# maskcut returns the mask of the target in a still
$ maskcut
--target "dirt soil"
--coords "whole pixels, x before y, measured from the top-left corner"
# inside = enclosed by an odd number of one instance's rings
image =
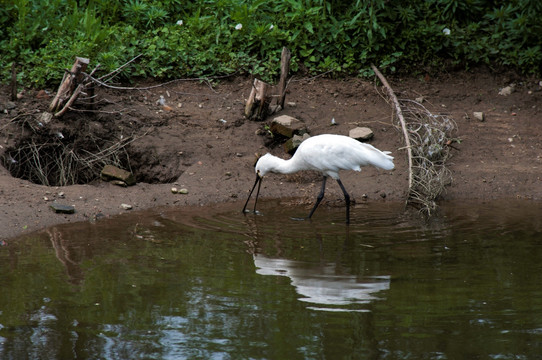
[[[406,154],[400,132],[392,125],[392,108],[381,95],[383,90],[373,82],[356,78],[340,79],[294,77],[289,86],[285,109],[263,122],[249,121],[243,117],[244,104],[251,90],[251,78],[238,76],[211,84],[195,81],[180,81],[146,90],[120,90],[97,88],[96,112],[71,111],[40,129],[35,126],[40,112],[46,111],[52,99],[41,90],[24,90],[16,104],[9,104],[8,86],[0,87],[0,199],[0,240],[66,222],[91,221],[121,213],[165,206],[181,207],[210,205],[222,202],[238,202],[240,211],[255,178],[254,171],[255,154],[270,152],[284,158],[289,157],[279,145],[269,144],[265,129],[274,116],[286,114],[304,121],[311,134],[333,133],[347,135],[350,129],[359,126],[368,126],[376,133],[370,143],[382,150],[392,150],[397,168],[390,172],[365,167],[362,172],[344,172],[342,180],[356,202],[405,200],[408,179]],[[542,200],[542,87],[539,79],[521,77],[511,73],[496,74],[484,69],[444,74],[437,77],[403,78],[388,78],[398,97],[414,99],[423,96],[425,106],[435,114],[446,113],[454,119],[458,129],[449,165],[454,179],[440,201],[468,199],[521,199]],[[106,145],[121,137],[137,138],[126,147],[126,161],[138,180],[135,186],[121,187],[95,178],[86,184],[66,186],[46,186],[13,177],[7,168],[18,162],[11,155],[23,138],[38,133],[43,139],[64,136],[67,142],[78,138],[71,146],[75,149],[103,140]],[[320,176],[312,173],[299,173],[294,175],[270,175],[263,181],[261,196],[268,198],[283,198],[285,204],[309,209],[320,189]],[[342,192],[334,182],[329,182],[323,206],[343,206]],[[55,202],[74,206],[77,211],[72,215],[54,213],[49,206]],[[509,96],[499,95],[499,90],[514,83],[514,90]],[[172,194],[172,187],[188,189],[188,194]],[[485,112],[485,121],[475,119],[472,112]],[[158,84],[141,81],[129,86],[144,87]],[[156,102],[164,96],[168,109]],[[131,204],[132,210],[122,210],[121,204]],[[338,125],[330,126],[333,117]]]

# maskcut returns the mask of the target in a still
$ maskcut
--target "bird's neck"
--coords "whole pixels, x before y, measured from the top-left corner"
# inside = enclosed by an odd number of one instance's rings
[[[276,157],[273,156],[270,161],[271,161],[271,172],[284,174],[288,174],[296,172],[300,170],[300,169],[295,167],[293,159],[286,160]]]

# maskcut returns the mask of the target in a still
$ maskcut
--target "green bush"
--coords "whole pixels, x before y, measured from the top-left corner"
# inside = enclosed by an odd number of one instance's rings
[[[431,0],[407,2],[399,0],[360,0],[349,2],[334,0],[226,0],[211,1],[197,0],[126,0],[113,2],[102,0],[52,0],[48,1],[0,0],[0,72],[2,79],[8,79],[12,62],[19,63],[19,80],[26,85],[40,87],[59,83],[63,71],[73,63],[75,56],[89,57],[94,65],[100,62],[102,71],[111,71],[139,54],[140,58],[124,70],[123,77],[142,76],[165,78],[209,76],[235,72],[251,73],[269,80],[277,76],[282,46],[287,46],[292,52],[292,70],[313,73],[332,71],[337,75],[369,75],[371,62],[389,72],[416,73],[449,65],[467,67],[483,64],[507,66],[526,73],[540,74],[542,61],[542,2],[535,0]]]

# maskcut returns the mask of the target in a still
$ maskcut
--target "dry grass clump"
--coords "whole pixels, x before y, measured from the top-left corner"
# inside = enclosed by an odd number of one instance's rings
[[[446,115],[437,115],[432,113],[420,103],[412,100],[400,99],[400,104],[410,142],[412,161],[411,171],[412,181],[409,191],[409,202],[418,207],[423,212],[429,215],[436,210],[437,206],[435,200],[445,191],[445,187],[450,184],[452,180],[451,171],[446,167],[446,163],[450,156],[450,145],[452,141],[452,134],[456,129],[456,125],[452,118]]]
[[[452,140],[451,134],[456,128],[455,122],[449,117],[445,115],[435,115],[418,102],[411,100],[399,100],[384,76],[375,65],[370,66],[381,81],[391,101],[397,128],[402,132],[407,152],[409,175],[408,197],[407,203],[418,207],[423,213],[430,215],[438,208],[435,200],[444,192],[445,188],[452,180],[451,173],[446,166],[446,161],[449,157]]]
[[[6,169],[15,177],[28,180],[34,183],[50,186],[62,186],[88,183],[98,178],[104,165],[110,164],[120,167],[129,164],[129,157],[125,147],[135,140],[135,137],[125,137],[116,141],[95,138],[77,139],[70,139],[62,138],[55,134],[40,134],[34,133],[22,139],[15,147],[8,149],[1,160]]]

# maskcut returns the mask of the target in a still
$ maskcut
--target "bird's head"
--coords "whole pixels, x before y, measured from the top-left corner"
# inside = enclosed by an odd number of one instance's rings
[[[274,158],[271,154],[267,153],[259,158],[255,166],[255,171],[257,175],[261,178],[267,174],[268,172],[272,172],[273,170],[273,163],[272,159]]]

